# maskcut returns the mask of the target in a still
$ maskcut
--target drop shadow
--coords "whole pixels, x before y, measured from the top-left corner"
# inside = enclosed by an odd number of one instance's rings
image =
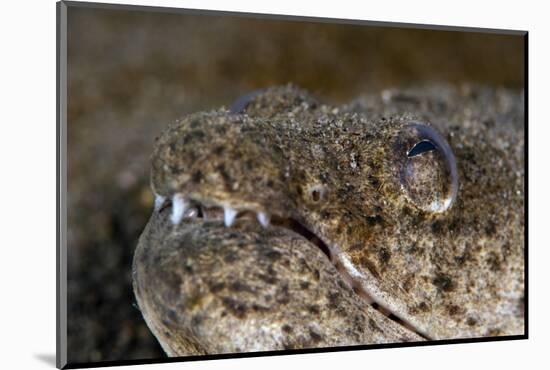
[[[54,354],[35,354],[34,357],[39,360],[48,365],[51,365],[52,367],[56,367],[56,355]]]

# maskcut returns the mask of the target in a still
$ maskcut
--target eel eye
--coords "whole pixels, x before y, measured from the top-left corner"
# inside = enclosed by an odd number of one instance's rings
[[[413,157],[421,154],[427,152],[434,150],[437,150],[437,148],[431,141],[427,140],[423,140],[418,143],[407,153],[407,157]]]
[[[413,122],[403,128],[399,134],[396,143],[396,149],[398,176],[401,187],[405,195],[415,206],[424,211],[432,213],[442,213],[451,207],[456,197],[458,189],[458,178],[455,157],[447,141],[436,131],[430,127],[419,123]]]

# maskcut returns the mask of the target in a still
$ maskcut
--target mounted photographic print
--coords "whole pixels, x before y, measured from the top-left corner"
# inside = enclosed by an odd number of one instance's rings
[[[527,160],[526,70],[527,32],[238,13],[62,1],[58,5],[58,366],[67,368],[379,348],[527,338],[526,240]]]

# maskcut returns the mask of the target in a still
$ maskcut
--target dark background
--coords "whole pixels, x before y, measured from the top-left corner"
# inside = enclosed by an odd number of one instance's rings
[[[293,82],[331,103],[345,102],[360,94],[378,93],[385,88],[440,82],[459,84],[466,82],[520,88],[524,83],[523,37],[475,32],[455,32],[251,18],[250,16],[190,15],[121,10],[103,10],[69,7],[68,21],[68,358],[70,363],[106,360],[139,359],[164,356],[154,337],[150,334],[135,303],[131,282],[131,261],[138,238],[151,212],[152,198],[148,185],[149,159],[155,136],[176,119],[194,111],[212,109],[228,105],[239,96],[257,88]]]

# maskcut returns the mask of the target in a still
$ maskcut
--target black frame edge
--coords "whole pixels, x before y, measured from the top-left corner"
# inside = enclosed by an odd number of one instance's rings
[[[524,90],[524,130],[525,144],[523,148],[524,152],[525,168],[524,186],[524,219],[525,223],[524,238],[524,261],[525,265],[524,276],[524,328],[525,338],[529,339],[529,253],[529,32],[526,32],[524,36],[524,64],[523,68],[524,76],[523,86]]]

